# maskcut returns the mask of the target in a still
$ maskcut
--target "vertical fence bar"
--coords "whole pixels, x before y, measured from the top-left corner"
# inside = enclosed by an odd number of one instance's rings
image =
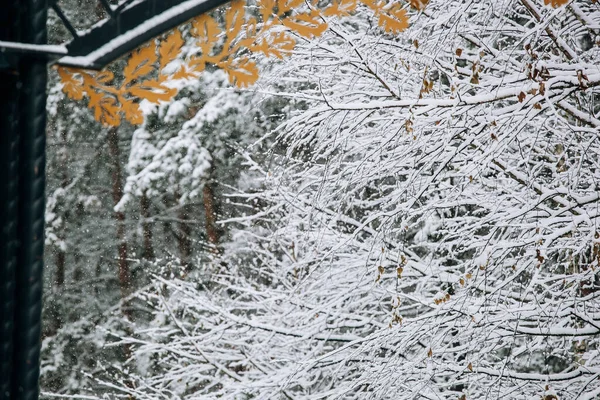
[[[36,400],[39,395],[39,368],[41,327],[43,254],[44,246],[46,114],[47,65],[45,59],[22,57],[19,61],[20,100],[18,104],[19,126],[19,148],[18,219],[18,242],[15,296],[15,319],[13,347],[12,400]],[[41,45],[47,43],[46,21],[47,17],[47,0],[26,0],[20,2],[20,20],[21,42]]]
[[[0,118],[0,400],[11,400],[11,384],[13,353],[13,340],[15,293],[15,281],[17,241],[17,204],[18,168],[18,119],[17,115],[18,93],[18,72],[13,61],[8,55],[4,55],[0,61]],[[13,41],[19,41],[19,0],[7,0],[2,2],[2,10],[0,14],[0,40]]]
[[[16,113],[17,85],[16,79],[4,70],[0,74],[0,93],[14,100],[13,105],[3,99],[0,103],[0,206],[1,210],[0,219],[0,400],[8,400],[10,395],[10,380],[12,367],[14,307],[17,236],[17,179],[18,145]]]

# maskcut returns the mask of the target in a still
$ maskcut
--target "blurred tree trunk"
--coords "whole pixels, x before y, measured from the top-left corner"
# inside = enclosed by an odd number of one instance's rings
[[[52,322],[50,327],[44,334],[52,337],[60,329],[65,321],[64,310],[61,306],[60,299],[64,289],[66,270],[66,253],[65,248],[59,245],[55,247],[55,255],[56,269],[54,278],[52,282],[53,299],[50,305],[50,311],[52,318]],[[60,136],[61,140],[61,144],[59,156],[59,167],[61,175],[61,181],[60,186],[65,192],[70,182],[68,173],[69,159],[69,152],[67,138],[67,130],[63,129]],[[58,234],[59,243],[66,240],[66,224],[70,214],[67,207],[63,211],[61,228],[62,232]]]
[[[120,211],[116,211],[114,215],[116,222],[116,233],[118,245],[118,274],[122,298],[125,299],[131,292],[132,285],[131,276],[127,259],[127,245],[125,231],[125,214]],[[120,153],[117,128],[111,128],[108,132],[108,142],[112,168],[112,189],[113,203],[116,206],[123,196],[122,175],[120,160]],[[127,305],[123,303],[123,313],[127,318],[131,320],[131,313]]]
[[[188,206],[182,205],[177,213],[177,217],[179,220],[176,238],[177,240],[181,264],[187,271],[191,270],[191,228],[187,221],[189,220]],[[176,199],[180,197],[179,192],[174,195]]]
[[[152,224],[148,220],[150,217],[150,199],[148,198],[146,193],[144,193],[141,198],[140,201],[141,214],[143,219],[142,225],[143,245],[143,257],[148,260],[154,258],[155,254],[152,241]]]
[[[203,200],[205,215],[205,222],[208,241],[214,253],[218,253],[219,249],[220,232],[216,224],[217,213],[216,201],[214,191],[213,184],[210,180],[203,186]]]

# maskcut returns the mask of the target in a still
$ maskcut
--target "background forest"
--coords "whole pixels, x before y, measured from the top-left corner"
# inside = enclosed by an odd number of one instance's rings
[[[331,3],[341,11],[320,16],[326,30],[304,35],[281,25],[296,43],[281,58],[242,53],[261,71],[256,85],[233,85],[231,71],[208,63],[201,74],[177,77],[172,83],[180,92],[169,101],[139,103],[144,122],[110,127],[95,120],[90,97],[69,100],[58,72],[53,69],[49,90],[45,297],[42,367],[42,397],[85,399],[543,399],[597,399],[600,395],[600,4],[596,0],[345,1],[295,2],[300,11]],[[82,29],[106,16],[97,1],[60,0],[64,10]],[[179,27],[184,42],[181,58],[207,50],[194,41],[194,25]],[[407,14],[410,26],[397,31],[376,8]],[[55,44],[70,39],[54,13],[49,16],[50,37]],[[246,15],[260,15],[262,1],[246,3]],[[120,77],[124,59],[109,68]],[[214,12],[214,21],[226,20],[222,11]]]

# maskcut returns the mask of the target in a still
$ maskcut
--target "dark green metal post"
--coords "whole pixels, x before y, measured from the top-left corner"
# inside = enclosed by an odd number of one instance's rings
[[[0,400],[9,400],[11,396],[11,386],[12,377],[15,279],[17,242],[17,220],[18,150],[18,70],[14,68],[15,62],[8,54],[0,54]],[[13,41],[19,41],[19,18],[18,1],[2,1],[0,17],[0,40]]]
[[[12,400],[33,400],[39,397],[39,368],[41,328],[43,255],[44,245],[45,177],[46,109],[47,66],[45,59],[39,59],[22,57],[19,62],[20,99],[19,104],[19,174],[18,193],[19,197],[18,212],[18,242],[15,296],[15,314],[13,364]],[[46,22],[47,18],[47,0],[28,0],[20,2],[21,41],[25,43],[38,44],[47,44]]]
[[[0,102],[0,251],[0,400],[10,400],[12,368],[15,282],[17,239],[17,169],[18,153],[17,122],[16,118],[17,112],[16,103],[11,105],[4,98]],[[8,96],[17,99],[17,81],[4,73],[0,73],[0,89],[1,97]]]
[[[1,209],[0,244],[0,400],[33,400],[39,398],[39,360],[40,352],[45,195],[45,143],[47,66],[45,59],[20,57],[16,59],[5,56],[0,59],[0,205]],[[47,4],[45,0],[7,0],[2,2],[0,22],[0,39],[32,44],[46,44],[46,30]]]

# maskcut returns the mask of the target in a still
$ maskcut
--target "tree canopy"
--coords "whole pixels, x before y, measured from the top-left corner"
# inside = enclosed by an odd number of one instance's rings
[[[600,395],[600,294],[599,161],[600,9],[596,0],[400,1],[234,3],[230,8],[200,17],[99,73],[61,69],[55,84],[59,107],[72,107],[92,127],[84,103],[65,103],[61,89],[73,99],[84,100],[108,133],[118,124],[129,152],[115,162],[126,167],[119,194],[105,211],[121,213],[128,233],[121,238],[140,249],[150,223],[155,255],[144,259],[130,301],[131,315],[103,317],[102,345],[124,346],[128,352],[84,367],[85,383],[54,385],[53,392],[131,397],[138,399],[510,399],[594,399]],[[64,329],[48,340],[47,354],[62,354],[58,339],[73,334]],[[61,191],[75,194],[77,184],[68,184]],[[57,127],[66,118],[56,111]],[[144,198],[151,203],[144,215]]]

